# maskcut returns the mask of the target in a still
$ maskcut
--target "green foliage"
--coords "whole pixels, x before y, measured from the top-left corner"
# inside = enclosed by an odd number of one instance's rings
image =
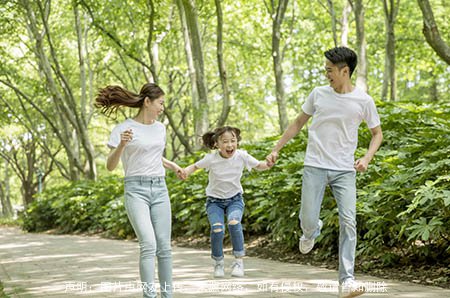
[[[96,182],[92,181],[82,181],[70,183],[44,191],[38,199],[33,202],[21,216],[23,224],[23,228],[28,231],[38,232],[50,229],[56,229],[61,232],[65,233],[80,232],[105,232],[108,236],[121,238],[134,237],[133,231],[128,221],[123,202],[123,181],[114,176],[109,177],[105,177]]]
[[[410,256],[425,260],[448,260],[450,220],[450,181],[449,176],[450,158],[450,121],[447,116],[450,112],[450,104],[378,103],[384,134],[384,142],[367,172],[357,176],[358,191],[357,213],[358,229],[358,254],[377,259],[386,264],[392,264]],[[269,234],[274,241],[280,242],[283,246],[296,250],[300,232],[298,217],[300,204],[301,180],[304,154],[306,147],[306,133],[303,132],[283,149],[278,164],[272,169],[265,172],[254,172],[244,175],[242,180],[245,193],[246,210],[243,218],[244,229],[247,234]],[[204,189],[207,183],[207,174],[200,171],[189,178],[188,182],[169,181],[174,218],[183,221],[183,225],[174,224],[176,234],[208,234],[209,228],[204,209]],[[338,250],[339,223],[336,203],[328,189],[322,204],[321,217],[325,223],[317,245],[321,247],[320,253],[325,257],[336,254]],[[262,160],[268,154],[277,138],[242,146],[256,157]],[[360,148],[356,153],[356,159],[363,155],[370,141],[370,133],[363,125],[360,130]],[[188,162],[193,163],[192,156]]]
[[[378,103],[384,135],[384,142],[367,172],[357,175],[358,195],[357,207],[358,239],[357,254],[390,265],[413,258],[417,261],[449,262],[450,200],[450,121],[447,116],[450,112],[450,104]],[[247,235],[267,235],[284,247],[297,250],[298,239],[301,234],[298,217],[304,156],[307,142],[307,134],[304,129],[295,139],[285,146],[275,167],[265,172],[254,171],[245,173],[242,179],[246,207],[243,220],[244,230]],[[65,232],[105,232],[111,236],[123,238],[134,236],[123,205],[123,182],[115,177],[106,177],[97,182],[78,182],[47,190],[23,215],[24,230],[35,231],[56,228]],[[173,235],[208,235],[210,229],[205,210],[205,190],[207,183],[207,172],[199,170],[186,181],[180,181],[170,172],[167,178],[172,205],[173,223]],[[318,251],[322,257],[334,256],[338,250],[339,223],[336,203],[328,189],[323,200],[321,215],[324,225],[321,236],[317,239]],[[279,137],[272,137],[257,143],[242,144],[243,148],[258,159],[263,160]],[[356,158],[363,156],[370,140],[370,134],[366,128],[360,127],[360,148],[356,153]],[[180,161],[181,166],[186,166],[201,158],[205,152],[199,152]]]

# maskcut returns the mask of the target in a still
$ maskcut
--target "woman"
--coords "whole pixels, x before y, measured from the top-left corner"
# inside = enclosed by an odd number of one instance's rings
[[[109,86],[100,90],[96,100],[96,106],[100,108],[102,112],[108,116],[122,106],[140,109],[134,118],[130,118],[119,124],[112,130],[108,144],[111,150],[107,160],[107,168],[110,172],[115,169],[121,158],[125,174],[125,206],[128,217],[138,238],[140,249],[140,275],[143,288],[143,297],[156,297],[156,291],[154,282],[155,268],[155,255],[158,260],[158,276],[161,289],[162,297],[172,297],[172,267],[171,244],[171,210],[168,192],[165,181],[165,167],[176,172],[178,177],[182,177],[183,171],[178,165],[162,157],[165,146],[166,132],[165,126],[155,119],[164,111],[164,91],[154,83],[147,83],[141,89],[139,95],[118,86]]]

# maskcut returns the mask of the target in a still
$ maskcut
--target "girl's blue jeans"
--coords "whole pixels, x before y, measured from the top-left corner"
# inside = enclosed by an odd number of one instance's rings
[[[211,257],[218,262],[224,258],[223,251],[224,228],[225,226],[224,220],[225,214],[227,218],[228,228],[231,238],[233,249],[233,253],[235,257],[242,257],[245,255],[243,231],[241,222],[245,205],[243,199],[242,195],[239,193],[230,198],[224,199],[209,197],[207,198],[206,209],[211,228]]]

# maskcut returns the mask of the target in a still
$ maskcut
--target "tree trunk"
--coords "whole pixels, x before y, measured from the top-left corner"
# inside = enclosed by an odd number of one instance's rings
[[[399,0],[383,0],[383,5],[385,16],[386,35],[385,58],[385,67],[383,79],[382,97],[383,101],[387,99],[389,92],[389,98],[392,102],[396,100],[396,91],[395,54],[395,31],[394,31],[396,19],[399,7]],[[387,2],[387,1],[389,1],[389,6]]]
[[[273,18],[272,35],[272,49],[273,65],[275,77],[276,85],[276,97],[278,105],[279,121],[280,132],[285,131],[288,125],[288,120],[286,104],[285,99],[285,91],[283,83],[283,71],[282,66],[283,58],[280,51],[281,27],[288,4],[288,0],[279,0],[277,8]],[[276,8],[272,7],[272,11]]]
[[[349,22],[349,17],[352,10],[352,7],[350,1],[346,1],[342,13],[341,25],[342,23],[341,30],[341,46],[343,46],[347,47],[348,46],[348,42]]]
[[[328,7],[331,18],[332,28],[332,32],[333,36],[334,46],[337,47],[338,45],[337,38],[336,15],[333,2],[332,0],[327,0]]]
[[[81,121],[79,121],[80,129],[82,131],[81,135],[83,146],[85,150],[87,163],[85,167],[86,168],[84,172],[88,179],[95,180],[97,175],[94,153],[94,148],[92,144],[89,139],[87,132],[88,123],[87,108],[87,91],[86,82],[88,81],[86,75],[86,65],[85,58],[86,54],[84,51],[85,48],[84,45],[82,29],[78,8],[76,3],[74,1],[73,8],[75,19],[75,25],[77,37],[78,53],[80,74],[81,96],[80,111],[80,115]]]
[[[365,36],[365,24],[364,26],[365,16],[364,18],[365,11],[363,3],[363,0],[354,0],[354,8],[356,27],[357,42],[358,60],[357,75],[356,82],[356,86],[360,88],[365,91],[368,91],[367,80],[368,66],[366,50],[367,46]]]
[[[0,182],[0,195],[2,211],[2,216],[8,218],[9,218],[13,216],[13,210],[11,202],[10,193],[10,183],[9,168],[8,163],[5,159],[4,164],[4,177],[3,181]]]
[[[197,12],[194,3],[190,0],[176,0],[180,12],[180,16],[185,42],[185,49],[190,75],[192,94],[193,99],[194,133],[195,149],[200,149],[202,142],[201,136],[207,132],[209,126],[208,117],[207,92],[207,87],[204,72],[203,56],[199,28],[198,30]]]
[[[202,135],[206,133],[209,128],[208,113],[207,86],[204,68],[203,52],[200,32],[198,26],[198,15],[194,0],[182,0],[186,17],[186,21],[189,35],[193,61],[195,72],[199,103],[198,108],[194,113],[198,116],[195,126],[195,137],[197,141],[196,143],[197,147],[201,142]]]
[[[448,64],[450,64],[450,46],[442,39],[434,18],[433,12],[430,5],[428,0],[418,0],[418,3],[422,12],[423,18],[423,33],[428,43],[441,58]]]
[[[221,7],[221,0],[215,0],[216,9],[217,17],[217,53],[218,67],[223,93],[223,102],[221,114],[218,120],[218,126],[220,127],[224,125],[228,117],[232,104],[230,100],[230,94],[227,81],[227,76],[225,64],[223,54],[223,15]]]

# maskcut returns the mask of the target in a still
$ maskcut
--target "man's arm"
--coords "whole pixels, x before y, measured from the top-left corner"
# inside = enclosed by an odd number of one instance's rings
[[[379,148],[382,142],[383,138],[383,136],[381,126],[377,126],[369,130],[370,131],[372,136],[369,146],[368,150],[364,156],[356,161],[354,166],[355,168],[358,172],[362,172],[366,171],[370,162]]]
[[[288,142],[299,133],[299,132],[309,119],[312,116],[302,112],[301,112],[295,120],[295,121],[290,124],[272,151],[271,154],[268,155],[266,159],[268,163],[269,166],[271,166],[275,163],[278,156],[279,151],[283,148],[286,143]]]

